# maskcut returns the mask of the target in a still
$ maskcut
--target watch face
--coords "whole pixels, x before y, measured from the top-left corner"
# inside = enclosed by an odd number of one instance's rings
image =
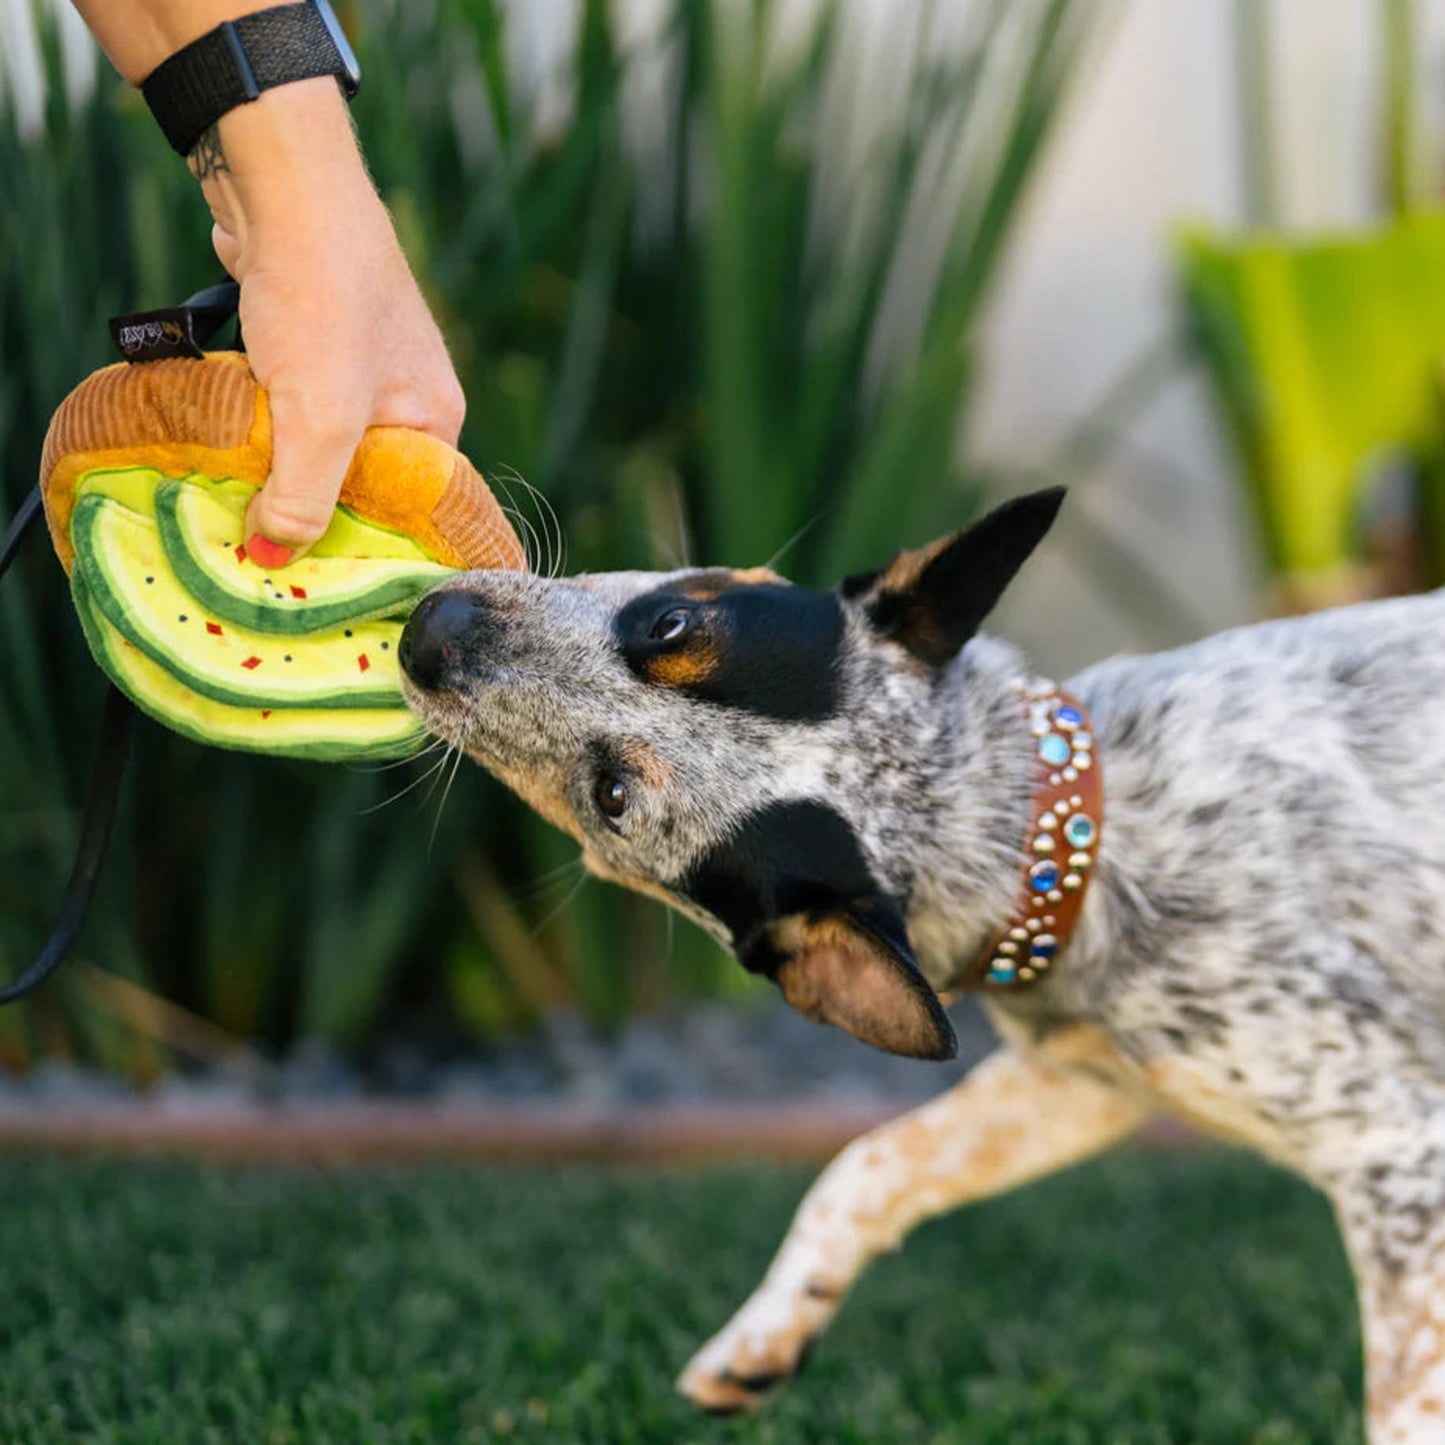
[[[338,77],[349,100],[354,95],[359,87],[361,76],[359,64],[343,29],[328,0],[311,0],[323,22],[336,48],[343,67],[343,74]]]

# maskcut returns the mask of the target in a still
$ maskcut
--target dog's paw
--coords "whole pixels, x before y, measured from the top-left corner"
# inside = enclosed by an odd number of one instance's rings
[[[732,1414],[755,1409],[776,1386],[799,1373],[816,1338],[830,1320],[835,1306],[834,1296],[818,1293],[777,1305],[762,1295],[755,1296],[731,1322],[696,1353],[676,1383],[681,1394],[712,1414]]]

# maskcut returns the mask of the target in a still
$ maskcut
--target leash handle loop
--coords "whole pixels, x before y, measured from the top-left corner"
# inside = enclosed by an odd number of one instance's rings
[[[118,810],[135,709],[129,699],[109,685],[79,845],[57,917],[37,956],[20,976],[0,990],[0,1006],[23,999],[53,973],[77,937],[96,887]],[[0,577],[4,576],[43,514],[42,489],[38,486],[29,493],[0,540]]]
[[[134,705],[113,685],[109,685],[79,846],[55,923],[35,959],[20,976],[0,990],[0,1006],[20,1000],[32,992],[56,970],[79,933],[95,891],[118,810],[135,712]]]

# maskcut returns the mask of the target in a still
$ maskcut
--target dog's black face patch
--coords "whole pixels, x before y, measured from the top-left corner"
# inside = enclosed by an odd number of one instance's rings
[[[774,981],[792,1006],[815,1020],[834,1024],[875,1047],[911,1057],[936,1059],[952,1057],[957,1048],[952,1026],[913,957],[898,900],[880,892],[853,829],[838,811],[815,801],[803,799],[767,805],[745,818],[737,835],[708,854],[688,872],[679,890],[728,928],[737,957],[745,967]]]
[[[622,655],[631,671],[645,682],[673,689],[702,700],[785,721],[817,721],[833,715],[837,702],[837,666],[843,631],[843,614],[838,597],[773,580],[747,581],[728,571],[700,572],[631,600],[618,611],[613,629]]]
[[[775,919],[797,913],[826,913],[878,891],[852,826],[834,809],[809,799],[769,804],[747,818],[736,835],[693,866],[677,890],[724,924],[731,933],[739,960],[751,971],[771,975],[780,961],[767,935],[767,925]]]

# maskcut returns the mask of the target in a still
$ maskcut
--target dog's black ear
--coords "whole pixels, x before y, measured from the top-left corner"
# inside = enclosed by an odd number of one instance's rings
[[[796,913],[770,922],[750,950],[749,966],[770,973],[791,1005],[811,1018],[840,1027],[867,1044],[892,1053],[931,1060],[951,1059],[958,1049],[954,1032],[938,998],[922,974],[908,944],[903,919],[892,903],[880,898],[864,898],[839,911]]]
[[[929,665],[941,667],[950,662],[995,606],[1010,581],[1052,525],[1064,497],[1064,488],[1049,488],[1008,501],[966,529],[918,550],[902,552],[882,570],[848,578],[838,587],[842,598],[859,603],[872,626]]]

